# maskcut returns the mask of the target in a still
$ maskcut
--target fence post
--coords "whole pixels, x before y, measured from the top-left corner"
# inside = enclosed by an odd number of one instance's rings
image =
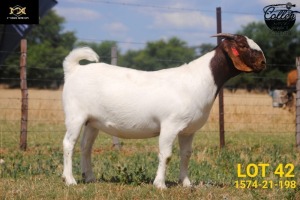
[[[116,46],[112,46],[111,51],[111,64],[113,65],[117,65],[117,48]],[[120,141],[119,143],[119,138],[114,136],[113,137],[113,146],[115,149],[120,150],[121,148]]]
[[[21,97],[22,95],[21,104],[21,121],[20,140],[20,149],[24,151],[26,151],[27,147],[27,131],[28,111],[28,98],[27,79],[26,69],[27,53],[27,41],[26,39],[22,39],[20,45],[21,50],[20,59],[20,79]]]
[[[223,88],[224,87],[220,88],[219,95],[219,130],[220,144],[220,148],[226,147],[225,146],[225,137],[224,120],[224,109],[223,92]],[[221,33],[222,31],[221,14],[221,7],[217,7],[216,10],[217,28],[217,33]],[[217,37],[217,41],[218,45],[220,44],[222,39],[219,37]]]
[[[297,92],[296,93],[296,148],[297,146],[300,150],[300,57],[296,57],[296,66],[298,74],[296,88]]]

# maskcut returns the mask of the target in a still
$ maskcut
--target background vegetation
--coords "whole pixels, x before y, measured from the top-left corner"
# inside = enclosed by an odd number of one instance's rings
[[[102,62],[110,63],[110,49],[113,45],[118,46],[117,42],[111,41],[104,41],[100,43],[78,41],[74,32],[63,32],[64,18],[57,15],[54,11],[50,11],[41,21],[40,25],[34,27],[27,37],[28,41],[28,76],[29,86],[36,87],[57,87],[63,83],[62,61],[71,49],[77,46],[87,45],[92,47],[100,56]],[[285,86],[287,72],[295,67],[295,58],[300,55],[300,35],[299,24],[294,25],[292,29],[287,32],[281,33],[275,33],[269,30],[263,22],[254,22],[242,27],[237,33],[246,35],[256,41],[261,47],[265,53],[268,69],[259,74],[251,75],[245,74],[234,79],[227,83],[227,87],[232,88],[248,88],[259,87],[263,89],[277,88]],[[148,42],[143,49],[137,50],[129,50],[121,55],[119,50],[118,65],[143,70],[158,70],[164,68],[172,67],[187,63],[213,49],[215,45],[203,43],[195,47],[189,47],[186,42],[178,38],[174,37],[167,40],[161,40]],[[18,81],[14,82],[3,78],[19,78],[19,54],[14,52],[6,61],[4,65],[0,67],[0,73],[1,83],[5,82],[13,86],[18,85]],[[44,83],[33,81],[36,79],[45,79]],[[258,77],[264,77],[263,80],[257,81]]]

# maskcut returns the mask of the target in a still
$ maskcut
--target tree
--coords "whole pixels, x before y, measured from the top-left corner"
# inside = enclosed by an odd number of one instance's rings
[[[215,46],[215,45],[208,43],[204,43],[202,44],[197,48],[199,52],[199,56],[201,56],[213,50]]]
[[[66,20],[64,18],[59,16],[51,9],[41,20],[39,25],[36,25],[26,37],[27,41],[28,50],[27,55],[27,77],[29,86],[42,87],[51,87],[49,86],[57,87],[61,83],[63,79],[63,75],[62,62],[64,58],[69,52],[72,48],[74,43],[76,40],[75,34],[72,32],[63,32],[63,24]],[[7,66],[6,68],[0,70],[0,77],[19,77],[19,54],[15,53],[6,59],[5,66]],[[18,48],[15,52],[19,52]]]
[[[124,55],[120,61],[120,65],[133,68],[145,70],[150,71],[173,67],[178,66],[186,62],[188,62],[194,59],[196,55],[194,49],[188,47],[186,42],[174,37],[167,41],[163,40],[152,42],[148,42],[145,49],[136,51],[129,51]]]

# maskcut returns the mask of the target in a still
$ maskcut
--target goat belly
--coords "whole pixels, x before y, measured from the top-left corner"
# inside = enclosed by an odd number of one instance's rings
[[[110,135],[126,139],[141,139],[155,137],[159,135],[159,124],[158,124],[154,122],[141,123],[137,124],[132,123],[123,121],[122,122],[118,120],[110,121],[108,120],[104,121],[94,120],[92,119],[88,121],[88,125],[92,126]]]

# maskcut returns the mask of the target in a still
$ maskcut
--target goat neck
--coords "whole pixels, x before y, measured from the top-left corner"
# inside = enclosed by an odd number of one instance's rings
[[[217,90],[216,95],[217,95],[221,87],[223,86],[225,82],[231,78],[236,76],[242,72],[240,71],[235,68],[233,63],[231,59],[225,51],[221,44],[214,49],[215,53],[210,62],[210,67],[214,81],[217,87]]]

